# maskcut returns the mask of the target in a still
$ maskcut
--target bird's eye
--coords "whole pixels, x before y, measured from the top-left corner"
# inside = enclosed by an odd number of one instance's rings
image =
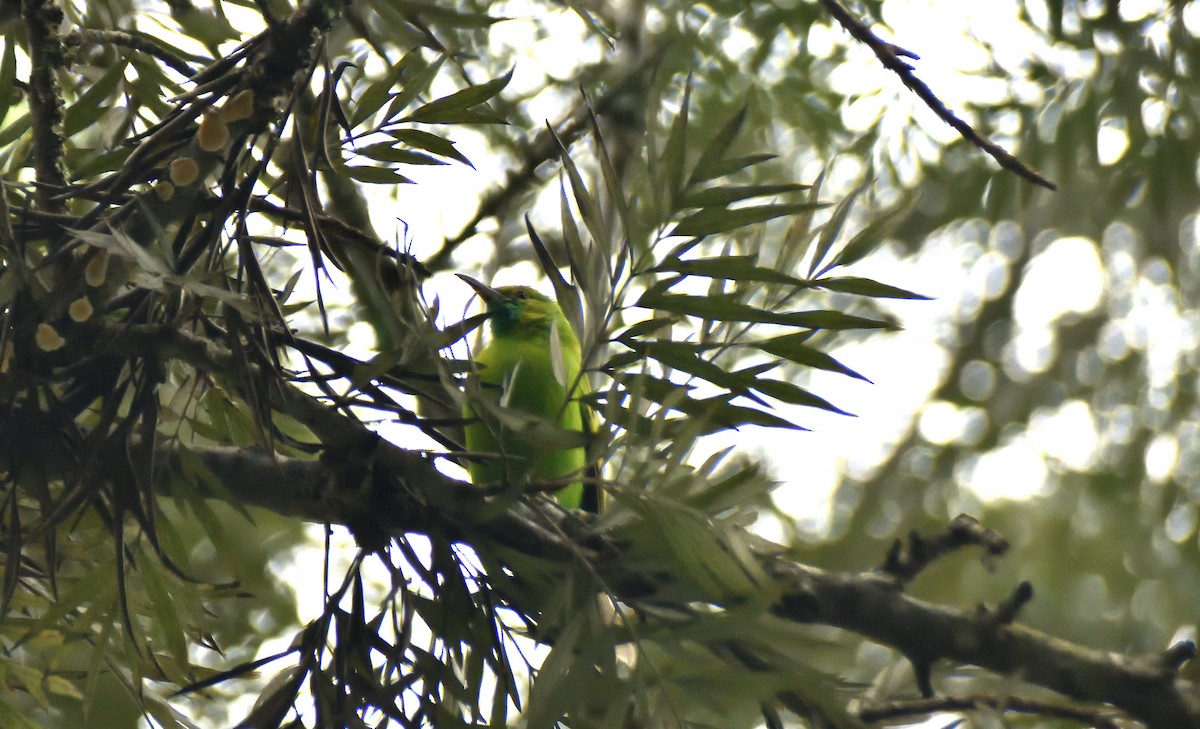
[[[519,291],[515,294],[515,298],[519,300],[527,300],[529,297],[528,293],[524,291]]]

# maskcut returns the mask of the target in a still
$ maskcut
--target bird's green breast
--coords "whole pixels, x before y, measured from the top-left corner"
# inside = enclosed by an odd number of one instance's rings
[[[580,358],[579,345],[565,320],[558,315],[550,326],[534,326],[534,319],[498,332],[494,326],[492,339],[475,358],[480,386],[480,396],[515,413],[531,414],[566,431],[583,431],[581,405],[577,401],[567,402],[567,388],[579,386]],[[485,412],[477,413],[469,405],[465,414],[471,419],[465,430],[467,449],[473,453],[499,455],[469,462],[469,470],[474,483],[518,483],[551,479],[582,472],[586,463],[585,449],[581,447],[555,447],[545,428],[494,417]],[[560,503],[573,508],[579,505],[583,488],[581,483],[573,483],[557,493]],[[558,346],[551,345],[551,337],[558,337]]]

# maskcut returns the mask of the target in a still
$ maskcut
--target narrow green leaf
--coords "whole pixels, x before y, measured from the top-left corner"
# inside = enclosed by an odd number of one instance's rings
[[[768,378],[755,378],[753,386],[758,392],[786,403],[791,404],[821,409],[843,415],[853,415],[837,407],[820,397],[790,382]]]
[[[779,363],[770,363],[732,372],[698,356],[702,349],[699,345],[680,342],[663,341],[638,344],[636,351],[676,370],[690,374],[727,390],[729,394],[701,401],[687,396],[690,386],[644,375],[637,375],[629,381],[643,388],[644,396],[692,416],[706,416],[706,408],[716,407],[722,412],[748,418],[747,423],[780,427],[796,427],[783,419],[765,412],[766,403],[755,395],[754,390],[786,403],[818,408],[841,414],[849,414],[817,396],[789,382],[761,377],[763,371],[775,368]],[[755,408],[741,408],[728,404],[727,399],[735,396],[745,396],[763,405],[765,409]],[[714,422],[723,427],[733,427],[731,421],[714,418]],[[750,411],[764,415],[748,416]]]
[[[16,75],[16,50],[17,42],[15,37],[10,35],[4,39],[4,49],[3,58],[0,62],[0,124],[1,126],[11,106],[13,100],[14,82]]]
[[[506,123],[503,119],[491,112],[472,111],[473,107],[483,104],[497,95],[505,88],[511,79],[514,70],[510,70],[506,74],[481,84],[474,85],[428,103],[420,107],[407,117],[408,121],[427,123]]]
[[[688,182],[688,187],[727,174],[721,170],[720,164],[729,150],[734,140],[740,132],[748,112],[748,104],[744,103],[708,143],[693,169]]]
[[[862,277],[836,277],[815,280],[811,283],[827,290],[878,298],[910,299],[917,300],[931,300],[929,297]]]
[[[578,291],[567,282],[560,272],[548,249],[538,235],[527,214],[525,220],[527,231],[544,273],[550,280],[555,291],[556,299],[574,329],[578,332],[583,332],[584,318],[582,303]]]
[[[719,480],[712,479],[707,481],[703,490],[691,496],[686,503],[710,515],[716,515],[725,510],[737,508],[761,498],[768,489],[762,478],[759,464],[748,464]]]
[[[90,126],[97,121],[101,112],[112,104],[111,98],[123,80],[128,59],[121,58],[82,94],[78,99],[65,110],[63,117],[63,136],[67,138]]]
[[[489,124],[507,124],[506,120],[493,112],[470,109],[445,109],[435,114],[431,113],[422,115],[420,119],[411,117],[406,121],[414,121],[422,123],[455,125],[478,124],[482,125]]]
[[[681,243],[672,248],[664,258],[664,260],[681,259],[687,253],[703,242],[703,238],[699,237],[695,237]]]
[[[71,176],[72,181],[90,180],[99,175],[119,169],[129,156],[132,150],[123,146],[105,153],[96,154],[94,150],[78,150],[78,157],[74,159],[68,165],[68,172]],[[72,150],[69,155],[74,154],[77,150]]]
[[[491,16],[481,12],[466,12],[441,4],[416,0],[386,0],[400,12],[405,15],[417,15],[426,22],[436,20],[439,24],[452,28],[486,28],[492,25],[510,19],[502,16]]]
[[[415,129],[400,129],[388,133],[397,141],[412,147],[443,157],[454,159],[474,168],[470,160],[456,149],[453,142],[437,135],[423,130]]]
[[[7,689],[11,690],[15,684],[28,692],[30,698],[34,700],[43,710],[50,709],[49,700],[44,690],[41,671],[33,666],[24,664],[6,656],[0,658],[0,677],[3,677]]]
[[[808,276],[813,277],[814,273],[821,264],[841,231],[857,198],[866,188],[866,182],[857,187],[838,203],[832,212],[830,218],[822,227],[809,269]]]
[[[30,128],[31,118],[29,114],[25,113],[19,117],[6,127],[0,130],[0,149],[3,149],[21,137]]]
[[[786,271],[797,270],[813,241],[811,232],[815,209],[795,216],[791,221],[788,228],[780,243],[774,266],[777,270]],[[810,187],[807,198],[810,203],[816,203],[820,200],[822,186],[825,178],[826,170],[822,170]]]
[[[286,667],[270,679],[260,692],[252,710],[241,722],[239,726],[258,727],[281,726],[288,712],[295,703],[304,681],[310,675],[306,667],[297,666]]]
[[[498,680],[494,682],[491,700],[491,711],[489,715],[489,725],[493,727],[508,726],[507,715],[509,701],[515,699],[518,710],[520,709],[519,696],[515,695],[514,687],[512,683],[502,680]],[[407,722],[407,716],[403,719]]]
[[[729,231],[777,218],[815,209],[825,207],[824,203],[801,202],[797,203],[750,206],[736,209],[718,208],[705,208],[682,219],[667,235],[671,236],[705,236]]]
[[[682,207],[690,207],[701,208],[713,206],[724,206],[737,201],[759,197],[778,195],[808,189],[809,186],[797,183],[749,185],[735,186],[720,186],[687,191],[680,202]]]
[[[393,97],[384,116],[385,124],[390,121],[429,88],[445,60],[447,56],[440,56],[431,64],[425,66],[419,51],[411,51],[403,57],[398,64],[398,68],[402,68],[407,72],[417,69],[408,80]]]
[[[357,150],[358,154],[377,161],[401,164],[420,165],[444,165],[448,163],[425,153],[407,149],[397,148],[386,142],[372,144]]]
[[[803,430],[808,430],[783,418],[761,409],[735,405],[728,401],[735,395],[727,394],[684,403],[679,408],[690,417],[702,419],[709,427],[702,429],[702,434],[708,434],[725,430],[737,430],[746,425],[755,425],[763,427]]]
[[[680,318],[672,316],[656,317],[633,324],[614,337],[612,341],[619,341],[627,345],[678,322]]]
[[[828,354],[805,344],[811,337],[811,332],[785,335],[751,345],[759,350],[785,359],[800,365],[837,373],[868,382],[871,380],[847,367]]]
[[[733,391],[707,398],[696,398],[691,396],[695,386],[678,383],[670,380],[642,374],[622,379],[622,384],[631,389],[636,388],[640,396],[695,419],[706,421],[697,428],[697,433],[702,435],[727,429],[736,429],[743,425],[755,425],[793,429],[803,429],[787,420],[767,412],[766,404],[755,398],[748,388],[754,380],[722,372],[709,381],[723,386],[727,380],[734,384]],[[734,405],[729,401],[738,396],[749,397],[762,404],[762,408]],[[689,362],[679,362],[685,366],[675,368],[683,372],[690,368],[705,369],[697,366],[711,364],[697,358]],[[821,399],[811,396],[825,405],[823,409],[838,410]],[[814,402],[806,401],[798,404],[822,407]]]
[[[805,283],[801,280],[776,270],[757,265],[755,256],[719,256],[707,258],[684,260],[667,260],[655,267],[651,272],[675,272],[690,276],[708,277],[732,280],[787,284],[799,286]]]
[[[346,165],[347,174],[352,178],[364,182],[374,184],[405,184],[413,182],[394,170],[386,168],[366,166],[356,166]]]
[[[187,649],[188,643],[180,617],[179,612],[173,602],[170,590],[166,583],[166,576],[162,573],[156,560],[147,558],[139,560],[140,571],[149,601],[151,623],[164,637],[175,668],[186,673],[189,663]],[[182,673],[171,677],[178,685],[186,684],[186,675]],[[172,664],[164,664],[165,669]]]
[[[920,196],[914,196],[907,201],[876,217],[861,230],[843,247],[826,268],[817,275],[822,275],[836,267],[849,265],[860,260],[876,248],[884,241],[899,222],[916,207]]]
[[[584,618],[582,614],[567,625],[556,637],[554,645],[538,672],[538,679],[532,686],[524,718],[526,726],[532,729],[550,729],[555,726],[570,707],[577,705],[580,700],[578,682],[582,677],[578,668],[580,661],[580,650],[582,645]]]
[[[716,297],[673,294],[648,297],[648,292],[640,298],[637,306],[718,321],[731,321],[774,324],[815,329],[898,329],[894,323],[850,315],[835,311],[818,310],[810,311],[778,312],[766,310],[744,304],[729,295]]]
[[[598,202],[588,189],[578,169],[565,146],[554,130],[552,126],[547,125],[547,129],[558,145],[560,161],[570,183],[575,201],[581,217],[593,240],[607,250],[611,248],[607,243],[608,229]]]
[[[26,623],[26,630],[15,642],[22,643],[36,637],[44,631],[59,631],[64,624],[65,615],[78,612],[86,604],[92,612],[104,612],[116,604],[116,586],[112,577],[116,569],[112,555],[103,555],[101,560],[75,582],[40,614],[32,622]]]
[[[592,132],[598,147],[602,179],[608,192],[608,196],[616,209],[625,237],[633,241],[641,240],[645,234],[642,229],[646,228],[637,217],[632,214],[629,202],[626,198],[624,181],[617,174],[598,121],[589,101],[587,106],[592,127]],[[612,258],[612,247],[606,237],[598,242],[605,247],[604,251],[606,259]]]
[[[186,719],[177,711],[167,703],[147,695],[142,700],[145,711],[154,719],[153,724],[162,729],[192,729],[195,725]]]
[[[603,41],[609,48],[616,47],[616,34],[596,18],[592,11],[587,8],[592,4],[585,2],[580,2],[576,0],[564,0],[564,4],[568,7],[582,20],[589,31]]]
[[[641,356],[653,359],[669,367],[695,376],[710,382],[720,383],[728,377],[726,370],[697,355],[704,350],[703,346],[690,343],[665,340],[646,342],[637,342],[631,348]]]
[[[88,230],[71,231],[76,238],[88,244],[135,261],[138,268],[157,277],[164,277],[170,275],[171,267],[150,249],[140,245],[134,241],[122,229],[116,229],[111,233],[104,233]]]
[[[381,77],[370,83],[362,93],[358,95],[351,110],[350,119],[350,128],[356,127],[380,109],[389,99],[394,98],[393,90],[399,85],[400,79],[407,67],[406,58],[402,58],[396,65],[389,69]]]
[[[668,210],[675,211],[682,189],[683,173],[685,162],[688,119],[692,86],[692,78],[690,74],[685,84],[684,93],[680,109],[674,120],[662,158],[665,178],[656,183],[667,192]]]
[[[631,535],[632,542],[649,542],[668,551],[709,599],[724,600],[754,592],[757,586],[720,539],[715,539],[711,524],[705,515],[672,499],[647,494],[637,499],[629,499],[622,501],[642,516],[635,528],[644,533]]]
[[[574,218],[565,186],[560,177],[560,224],[568,257],[572,270],[579,270],[587,260],[587,251],[584,245]]]
[[[639,398],[645,398],[660,404],[669,404],[686,397],[688,393],[694,390],[695,386],[677,382],[643,373],[623,376],[619,378],[621,386],[629,393],[636,393]]]
[[[775,159],[777,155],[765,153],[757,153],[725,159],[715,164],[710,172],[713,179],[729,175],[740,170]]]

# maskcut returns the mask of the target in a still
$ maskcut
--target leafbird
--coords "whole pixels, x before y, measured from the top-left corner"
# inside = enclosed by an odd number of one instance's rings
[[[507,286],[492,288],[464,274],[457,274],[483,299],[491,335],[484,347],[472,357],[478,384],[477,402],[470,397],[465,408],[465,447],[476,456],[467,465],[473,483],[524,483],[557,479],[575,475],[583,479],[591,469],[582,439],[571,438],[568,433],[584,433],[593,413],[578,399],[587,392],[587,380],[581,376],[581,350],[579,340],[556,301],[527,286]],[[599,499],[595,483],[571,482],[556,492],[556,498],[564,507],[598,511]]]

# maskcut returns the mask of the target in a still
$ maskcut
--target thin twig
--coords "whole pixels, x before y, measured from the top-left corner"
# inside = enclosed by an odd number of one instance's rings
[[[945,530],[931,536],[925,536],[914,530],[906,540],[896,540],[879,570],[894,577],[902,583],[910,582],[926,567],[946,555],[963,547],[973,545],[982,547],[985,552],[985,561],[990,565],[991,560],[1004,554],[1009,548],[1008,542],[996,532],[983,526],[974,518],[964,514],[955,518]]]
[[[912,66],[899,57],[904,56],[916,59],[916,55],[881,39],[869,28],[847,10],[836,0],[821,0],[822,4],[847,32],[873,50],[884,66],[898,75],[905,85],[919,97],[936,115],[960,133],[963,137],[995,159],[1000,166],[1036,184],[1051,190],[1056,190],[1057,186],[994,142],[980,134],[975,129],[952,112],[922,80],[917,77]]]
[[[191,78],[196,72],[184,59],[163,46],[154,38],[123,31],[100,29],[80,29],[67,34],[63,39],[66,46],[77,47],[87,44],[105,44],[121,46],[149,54],[187,78]]]

